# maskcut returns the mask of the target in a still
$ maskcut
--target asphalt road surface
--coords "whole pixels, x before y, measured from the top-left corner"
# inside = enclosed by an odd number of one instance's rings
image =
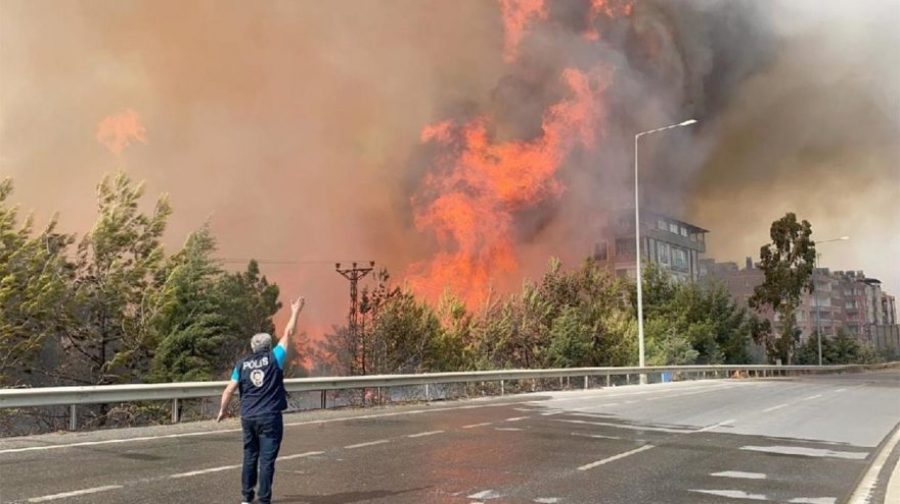
[[[285,435],[275,479],[275,502],[314,504],[374,503],[446,503],[450,504],[499,503],[690,503],[695,504],[764,501],[804,504],[846,503],[859,486],[869,496],[851,502],[881,502],[900,449],[889,449],[900,423],[900,370],[784,379],[721,380],[520,395],[499,398],[350,411],[332,411],[285,415]],[[218,425],[205,422],[185,425],[0,440],[0,502],[131,503],[240,503],[240,431],[236,419]]]

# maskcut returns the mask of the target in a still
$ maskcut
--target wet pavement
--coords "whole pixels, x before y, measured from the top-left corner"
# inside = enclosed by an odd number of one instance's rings
[[[371,503],[567,503],[708,503],[762,501],[816,504],[843,503],[859,482],[883,442],[900,421],[900,369],[877,372],[767,380],[721,380],[519,395],[504,398],[413,405],[401,407],[285,415],[285,436],[276,473],[275,502],[315,504]],[[222,424],[199,423],[188,425],[0,440],[0,502],[133,503],[240,503],[240,425],[233,420]]]

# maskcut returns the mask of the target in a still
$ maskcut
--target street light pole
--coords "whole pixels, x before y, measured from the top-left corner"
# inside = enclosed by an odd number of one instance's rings
[[[640,243],[640,223],[639,200],[639,151],[638,147],[640,138],[644,136],[665,131],[670,129],[692,125],[698,122],[694,119],[690,119],[679,123],[651,130],[640,132],[635,135],[634,142],[634,172],[635,188],[634,193],[635,205],[635,229],[637,302],[638,330],[639,356],[639,365],[641,368],[645,367],[645,346],[643,320],[642,295],[642,277]],[[646,374],[641,373],[640,378],[640,383],[646,383]]]
[[[813,292],[813,307],[815,311],[815,325],[817,338],[818,356],[818,365],[823,366],[822,339],[820,323],[820,315],[818,307],[817,294],[814,287]],[[819,241],[814,243],[818,244],[839,241],[846,241],[850,240],[850,236],[842,236],[842,237]],[[815,275],[818,268],[818,259],[820,254],[817,250],[814,260],[813,285],[815,285]]]

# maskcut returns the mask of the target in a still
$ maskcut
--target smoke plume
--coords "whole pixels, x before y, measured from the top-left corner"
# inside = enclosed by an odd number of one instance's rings
[[[631,201],[633,133],[695,117],[700,125],[645,139],[641,149],[642,202],[711,230],[709,254],[727,260],[757,254],[771,221],[790,209],[813,222],[817,238],[852,234],[852,241],[823,251],[824,265],[865,270],[900,288],[894,203],[900,196],[897,1],[829,2],[794,0],[499,1],[348,0],[328,2],[33,2],[8,0],[0,18],[0,173],[15,178],[19,201],[42,217],[59,210],[63,229],[85,231],[93,218],[93,189],[102,174],[122,167],[147,183],[147,194],[169,192],[175,211],[169,235],[172,248],[208,219],[220,241],[221,256],[228,260],[262,259],[264,271],[287,291],[307,294],[309,323],[318,328],[341,322],[347,308],[347,283],[332,270],[334,262],[371,259],[427,293],[448,284],[466,298],[488,286],[504,290],[543,270],[550,255],[577,262],[608,234],[601,217]],[[94,140],[105,114],[116,110],[142,113],[127,130],[103,128],[106,148]],[[471,218],[474,234],[464,234],[453,219]],[[152,144],[124,149],[129,141],[145,142],[144,128],[152,133]]]

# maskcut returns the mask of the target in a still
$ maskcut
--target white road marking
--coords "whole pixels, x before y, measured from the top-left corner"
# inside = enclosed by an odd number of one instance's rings
[[[106,486],[103,486],[68,492],[32,498],[31,498],[26,501],[32,503],[49,501],[96,493],[123,488],[121,485],[110,485]]]
[[[516,432],[521,431],[524,429],[512,427],[496,427],[495,430],[500,431],[505,431]]]
[[[568,407],[556,405],[560,403],[583,403],[585,399],[584,395],[601,400],[620,398],[624,396],[631,396],[651,394],[659,394],[670,391],[657,389],[649,391],[635,392],[627,392],[614,395],[606,394],[606,397],[595,397],[599,394],[587,394],[578,392],[582,396],[575,398],[569,397],[557,398],[540,401],[532,401],[531,404],[552,408],[554,410],[542,412],[541,416],[551,416],[568,413],[594,410],[626,404],[632,404],[647,401],[659,400],[706,393],[713,391],[751,385],[747,383],[739,384],[721,384],[686,387],[674,387],[680,389],[685,389],[689,391],[675,394],[670,393],[623,402],[603,402],[581,407]],[[650,385],[650,387],[658,387],[658,385]]]
[[[290,460],[294,459],[307,457],[311,456],[320,455],[324,453],[323,451],[313,451],[297,454],[284,456],[280,456],[277,460]]]
[[[473,499],[495,499],[501,497],[501,495],[493,490],[488,489],[469,495],[468,498]]]
[[[223,466],[205,469],[170,475],[168,477],[171,479],[175,479],[195,476],[205,474],[219,472],[227,470],[235,469],[241,467],[241,465],[231,465],[227,466]]]
[[[645,431],[665,432],[670,433],[687,433],[696,432],[691,430],[657,427],[650,427],[630,425],[620,424],[605,422],[593,422],[581,420],[559,419],[555,421],[569,423],[589,425],[602,426],[632,430]]]
[[[573,432],[569,434],[573,435],[571,436],[584,437],[602,439],[622,440],[621,437],[596,434],[586,434]]]
[[[554,497],[550,497],[548,498],[537,498],[532,501],[539,504],[556,504],[560,502],[560,498]]]
[[[384,439],[351,445],[343,447],[346,449],[353,449],[371,446],[382,444],[390,442],[390,439]]]
[[[715,424],[692,431],[694,433],[701,433],[716,429],[725,426],[734,424],[736,420],[734,419],[730,419]]]
[[[443,430],[437,430],[435,431],[431,431],[414,434],[409,435],[406,437],[412,438],[416,438],[435,435],[440,434],[446,432]]]
[[[788,455],[794,455],[810,457],[831,458],[836,458],[856,460],[863,460],[869,455],[865,452],[857,452],[839,451],[796,446],[742,446],[741,450]]]
[[[789,406],[789,403],[784,403],[779,405],[764,409],[762,411],[767,413],[770,412]]]
[[[871,502],[872,494],[876,484],[879,473],[885,464],[889,456],[900,441],[900,428],[897,428],[891,438],[882,448],[865,474],[857,487],[847,502],[849,504],[867,504]],[[890,479],[889,486],[893,485],[893,480],[897,477],[895,473]]]
[[[578,471],[585,471],[629,456],[638,453],[654,448],[656,446],[648,444],[632,450],[597,461],[578,467]]]
[[[597,398],[601,400],[606,399],[617,399],[625,397],[648,395],[649,394],[663,394],[659,398],[675,397],[672,393],[672,388],[681,391],[697,391],[692,393],[701,393],[743,386],[749,386],[749,383],[733,383],[731,384],[708,384],[684,386],[674,386],[671,384],[656,384],[643,386],[639,391],[630,390],[620,391],[611,391],[607,389],[596,389],[588,392],[582,391],[574,391],[572,394],[576,397],[561,397],[537,401],[531,401],[526,404],[538,406],[563,402],[584,402],[585,397]],[[643,388],[652,389],[647,390]]]
[[[743,479],[766,479],[767,475],[763,473],[759,473],[738,471],[721,471],[723,472],[711,473],[710,476],[723,477]]]
[[[716,490],[694,489],[689,489],[690,492],[700,493],[722,497],[726,497],[736,499],[741,499],[765,501],[770,500],[763,494],[752,494],[739,490]]]
[[[473,424],[462,426],[462,429],[470,429],[479,427],[488,426],[492,424],[492,422],[485,422],[481,423]]]
[[[139,483],[146,483],[168,479],[179,479],[237,469],[243,466],[239,465],[234,465],[222,466],[156,477],[142,479],[125,484],[129,486]],[[99,487],[39,497],[30,498],[25,502],[42,502],[61,499],[112,490],[121,489],[126,485],[111,485],[109,486]],[[322,450],[302,453],[278,457],[278,461],[288,460],[323,454]]]
[[[705,387],[700,390],[691,389],[687,392],[660,395],[618,402],[601,403],[580,407],[564,407],[559,411],[564,412],[579,412],[600,409],[619,405],[620,404],[632,404],[657,400],[674,398],[707,393],[711,391],[726,389],[735,387],[737,385],[718,385],[714,387]],[[565,399],[549,400],[552,401],[564,401],[571,402],[576,399],[566,398]],[[627,395],[636,395],[647,394],[651,392],[638,392]],[[542,415],[554,414],[558,414],[559,412],[545,413]],[[582,398],[579,402],[583,402]],[[553,406],[558,408],[560,406]]]
[[[700,493],[735,499],[740,499],[762,501],[767,501],[774,500],[763,494],[754,494],[739,490],[717,490],[691,489],[690,492]],[[805,497],[800,497],[791,499],[785,502],[792,504],[835,504],[837,498],[831,497],[819,497],[815,498]]]
[[[55,445],[45,445],[29,447],[0,450],[0,454],[14,453],[78,447],[123,443],[154,440],[161,439],[171,439],[175,438],[200,436],[223,433],[241,432],[243,429],[225,429],[223,430],[184,433],[156,436],[152,436],[136,437],[124,439],[115,439],[96,441],[83,442]]]
[[[815,395],[806,397],[801,400],[803,401],[816,399],[823,396],[822,395],[822,394],[817,394]]]
[[[522,416],[520,417],[516,417],[508,418],[504,421],[509,422],[516,422],[530,418],[527,416]]]
[[[846,388],[840,388],[842,389],[838,389],[833,392],[838,393],[839,393],[843,392],[847,390]]]
[[[0,454],[4,454],[69,448],[148,441],[223,434],[241,432],[240,428],[180,433],[154,436],[145,436],[70,443],[13,448],[0,450]],[[395,412],[379,413],[346,417],[285,423],[284,427],[290,427],[362,420],[398,416],[482,408],[499,407],[505,407],[514,404],[525,404],[522,402],[508,403],[470,405],[453,407],[412,410]]]

